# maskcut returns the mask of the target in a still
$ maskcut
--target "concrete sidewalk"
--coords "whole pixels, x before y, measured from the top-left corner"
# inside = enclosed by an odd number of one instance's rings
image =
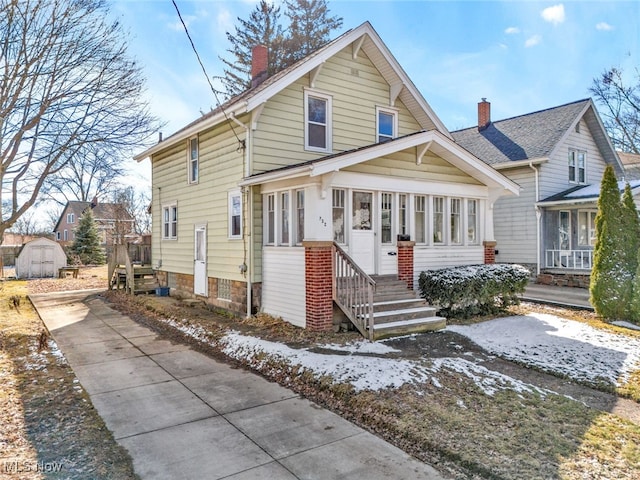
[[[153,332],[107,306],[105,302],[88,291],[30,295],[32,302],[100,414],[118,442],[126,448],[132,457],[135,470],[143,479],[231,479],[235,480],[268,479],[443,479],[436,470],[340,417],[257,375],[222,363],[190,349],[186,346],[161,339]]]

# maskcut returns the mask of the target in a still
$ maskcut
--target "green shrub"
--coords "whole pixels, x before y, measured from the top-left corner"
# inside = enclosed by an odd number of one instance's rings
[[[520,265],[502,264],[487,264],[448,268],[437,270],[422,272],[419,278],[420,295],[431,304],[437,307],[443,315],[451,317],[464,317],[496,313],[510,305],[519,304],[518,294],[522,294],[529,280],[529,271]]]

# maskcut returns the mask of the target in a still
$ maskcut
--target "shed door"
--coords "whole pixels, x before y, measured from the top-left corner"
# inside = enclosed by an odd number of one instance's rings
[[[54,247],[45,245],[33,245],[30,249],[30,256],[31,258],[28,278],[35,278],[54,277]]]

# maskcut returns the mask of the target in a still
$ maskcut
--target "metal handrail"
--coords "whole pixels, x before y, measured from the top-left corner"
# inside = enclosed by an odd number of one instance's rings
[[[374,340],[373,296],[377,283],[355,263],[355,261],[334,241],[334,250],[332,266],[333,270],[333,298],[336,303],[344,312],[364,337]]]

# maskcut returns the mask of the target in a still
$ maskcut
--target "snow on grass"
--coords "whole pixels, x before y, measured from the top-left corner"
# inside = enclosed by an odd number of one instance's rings
[[[627,336],[595,328],[583,323],[547,314],[532,313],[526,316],[507,317],[472,325],[458,325],[448,326],[447,330],[462,334],[490,352],[507,359],[522,362],[550,372],[570,377],[576,380],[596,383],[604,381],[612,385],[619,385],[624,382],[632,371],[640,369],[640,340]]]
[[[371,342],[362,340],[343,344],[330,344],[318,345],[318,348],[337,351],[341,351],[356,354],[370,354],[385,355],[389,353],[396,353],[401,351],[380,342]]]

